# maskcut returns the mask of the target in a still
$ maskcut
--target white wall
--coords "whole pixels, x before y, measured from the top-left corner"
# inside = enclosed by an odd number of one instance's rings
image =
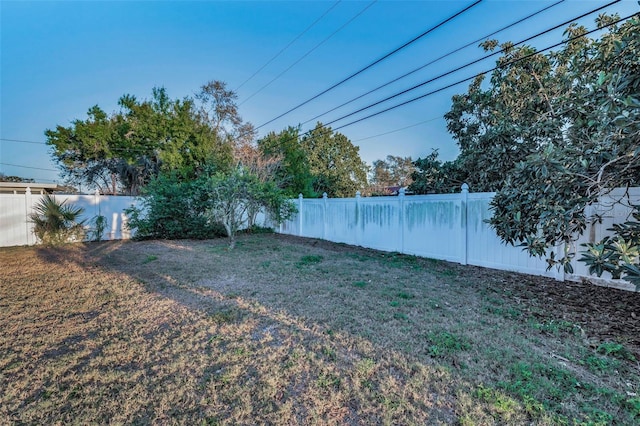
[[[603,274],[602,280],[589,275],[587,266],[582,262],[578,262],[579,253],[572,263],[574,273],[565,276],[565,272],[554,267],[548,271],[546,259],[532,257],[520,247],[503,244],[487,221],[491,216],[489,205],[495,193],[469,193],[464,190],[458,194],[449,194],[385,197],[329,199],[305,199],[301,197],[296,201],[299,212],[295,217],[280,226],[279,233],[323,239],[391,252],[397,252],[485,267],[550,277],[560,280],[578,280],[587,278],[597,283],[631,290],[635,287],[625,281],[613,280]],[[625,196],[633,203],[640,202],[640,188],[632,188],[627,191],[617,190],[602,199],[600,205],[593,207],[591,212],[601,215],[602,223],[593,223],[570,249],[579,250],[582,243],[599,241],[606,235],[612,224],[626,221],[631,211],[629,203],[619,203]],[[564,254],[564,246],[556,248],[561,258]]]
[[[33,232],[33,225],[28,218],[33,211],[34,206],[38,203],[42,196],[38,194],[0,194],[0,247],[24,245],[31,245],[37,243]],[[127,219],[124,210],[132,205],[136,205],[137,201],[135,197],[123,196],[77,195],[55,195],[55,200],[64,201],[73,206],[82,207],[84,211],[79,220],[85,219],[87,223],[98,214],[106,217],[108,225],[103,234],[103,239],[126,239],[130,237],[129,231],[126,225]]]

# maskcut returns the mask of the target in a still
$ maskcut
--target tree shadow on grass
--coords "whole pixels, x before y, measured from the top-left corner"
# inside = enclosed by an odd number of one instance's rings
[[[162,399],[154,393],[157,383],[177,391],[177,398],[185,399],[181,418],[240,423],[255,419],[274,424],[335,423],[345,424],[382,423],[449,423],[468,420],[490,423],[546,421],[560,415],[588,418],[570,396],[579,394],[570,380],[557,386],[568,396],[546,406],[537,399],[546,395],[543,382],[535,383],[533,390],[501,388],[498,383],[519,378],[511,367],[521,360],[534,364],[536,358],[525,351],[558,350],[561,346],[534,346],[523,334],[543,330],[525,322],[526,318],[552,318],[562,310],[550,306],[552,282],[543,280],[527,283],[522,276],[373,251],[318,241],[273,235],[241,238],[235,251],[227,251],[225,240],[191,241],[107,242],[55,249],[37,249],[44,264],[67,267],[71,273],[108,274],[100,279],[121,280],[126,286],[140,286],[140,291],[131,294],[133,311],[113,319],[113,334],[120,328],[133,347],[132,356],[143,360],[143,367],[129,361],[125,370],[144,376],[143,389],[128,381],[125,389],[143,394],[149,402],[141,403],[126,419],[149,418],[150,413],[181,416],[163,407]],[[581,339],[570,330],[559,330],[554,339]],[[534,355],[554,365],[558,363],[548,352]],[[624,307],[633,309],[638,300],[631,295]],[[605,404],[595,407],[604,414],[616,407]],[[112,341],[106,338],[101,344],[111,350]],[[194,402],[198,397],[208,399],[209,403]],[[542,312],[538,300],[547,304]],[[141,354],[156,352],[155,358]],[[498,355],[487,361],[487,353]],[[164,371],[157,366],[173,365]],[[548,375],[562,378],[553,370]],[[543,296],[533,294],[542,288]]]

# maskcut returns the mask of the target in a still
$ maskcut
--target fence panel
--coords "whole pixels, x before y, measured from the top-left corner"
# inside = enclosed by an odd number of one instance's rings
[[[399,200],[387,200],[380,198],[363,198],[357,197],[355,201],[356,238],[357,244],[362,246],[385,251],[394,252],[403,252],[402,241],[402,236],[400,231],[401,207]]]
[[[318,238],[386,251],[393,251],[473,265],[555,278],[577,280],[587,278],[597,283],[627,289],[633,289],[632,285],[624,281],[613,280],[606,273],[600,281],[590,275],[585,264],[578,261],[579,255],[571,262],[575,273],[565,276],[564,271],[555,267],[548,270],[546,259],[532,257],[520,247],[504,244],[487,222],[491,216],[490,203],[495,193],[468,193],[464,190],[459,194],[449,194],[387,197],[355,198],[308,200],[300,198],[297,202],[301,213],[281,227],[280,232],[300,236]],[[607,229],[630,218],[631,204],[640,202],[640,187],[627,190],[617,190],[593,207],[593,213],[599,215],[601,221],[590,225],[578,241],[568,249],[575,251],[583,249],[581,243],[598,241],[610,233]],[[564,245],[553,249],[560,258],[564,255]],[[628,196],[626,204],[619,201]]]
[[[133,205],[137,205],[136,197],[124,196],[78,195],[55,194],[55,199],[60,202],[65,202],[70,205],[83,208],[84,212],[80,215],[79,220],[85,220],[87,227],[94,217],[100,215],[105,216],[107,220],[107,226],[102,235],[102,239],[126,239],[131,237],[130,232],[127,227],[127,217],[123,210]],[[42,199],[42,195],[26,193],[22,194],[0,194],[0,247],[36,244],[36,240],[33,231],[33,225],[29,219],[35,205]]]
[[[473,265],[497,269],[551,277],[558,277],[555,270],[546,270],[547,264],[544,259],[531,257],[522,247],[514,246],[503,243],[487,221],[491,218],[490,203],[495,193],[474,193],[469,195],[467,203],[467,227],[468,243],[467,247],[468,263]]]
[[[464,247],[463,198],[462,194],[444,194],[442,195],[431,195],[404,197],[403,208],[402,228],[400,232],[403,237],[403,252],[430,258],[464,263]]]

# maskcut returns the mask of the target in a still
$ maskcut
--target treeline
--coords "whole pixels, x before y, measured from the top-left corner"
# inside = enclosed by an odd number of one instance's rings
[[[123,95],[118,103],[121,110],[108,114],[97,105],[89,109],[86,119],[73,121],[69,127],[59,126],[44,133],[65,178],[72,183],[99,188],[103,193],[137,195],[156,177],[170,175],[182,180],[191,180],[208,173],[227,173],[240,166],[263,180],[271,180],[288,195],[297,196],[299,192],[309,197],[320,195],[324,192],[336,197],[350,196],[367,185],[368,168],[359,155],[359,150],[343,135],[320,123],[310,132],[300,136],[299,129],[290,127],[278,133],[272,133],[256,141],[253,126],[243,121],[238,111],[235,93],[227,89],[225,83],[213,81],[203,85],[195,96],[181,99],[171,99],[164,88],[154,88],[151,99],[140,100],[131,95]]]

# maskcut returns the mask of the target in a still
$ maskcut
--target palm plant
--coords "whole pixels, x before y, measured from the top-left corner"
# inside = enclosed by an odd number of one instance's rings
[[[68,242],[76,241],[80,241],[84,239],[84,221],[77,222],[78,216],[82,214],[84,210],[83,208],[67,205],[65,201],[59,202],[52,196],[45,194],[41,200],[34,207],[34,212],[29,216],[34,225],[34,232],[36,236],[43,244],[52,245],[57,245]]]

